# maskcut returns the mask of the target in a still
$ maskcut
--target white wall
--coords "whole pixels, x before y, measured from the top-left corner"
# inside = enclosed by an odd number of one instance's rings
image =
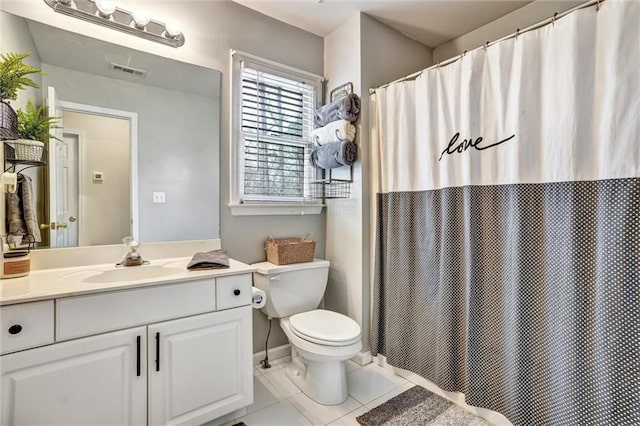
[[[56,13],[40,0],[2,0],[1,9],[51,25],[143,51],[219,70],[223,73],[221,105],[220,190],[220,233],[223,245],[233,258],[250,263],[265,260],[263,241],[268,234],[277,237],[313,233],[318,241],[316,252],[317,257],[324,257],[325,214],[298,216],[233,217],[227,205],[230,199],[229,167],[230,149],[230,60],[229,49],[236,49],[317,74],[323,74],[323,39],[229,1],[190,1],[136,2],[118,1],[123,8],[146,7],[155,19],[176,21],[184,30],[187,44],[177,49],[164,46]],[[260,312],[254,310],[254,347],[256,351],[263,349],[266,332],[266,321]],[[275,322],[271,335],[270,346],[279,345],[287,341]]]
[[[327,200],[327,259],[332,261],[327,292],[325,296],[325,307],[345,314],[356,320],[362,327],[364,347],[368,349],[370,313],[370,252],[371,248],[370,233],[370,218],[369,149],[369,89],[431,65],[432,61],[431,49],[403,35],[395,30],[364,14],[357,14],[325,38],[325,75],[328,79],[327,93],[335,87],[349,81],[354,82],[354,92],[361,96],[362,108],[360,119],[356,124],[358,129],[359,160],[354,166],[354,182],[351,186],[351,197],[347,200]]]
[[[555,12],[562,12],[585,2],[582,0],[563,0],[559,1],[537,0],[481,27],[435,48],[433,54],[434,63],[440,62],[462,53],[483,46],[487,41],[492,42],[515,32],[518,28],[523,29],[553,16]]]
[[[357,161],[353,166],[353,176],[354,182],[351,186],[351,195],[349,199],[326,200],[326,257],[331,263],[327,288],[325,295],[325,308],[348,315],[362,325],[362,293],[357,283],[362,283],[362,252],[359,248],[362,241],[362,161]],[[355,94],[362,95],[361,74],[361,22],[360,15],[356,14],[332,33],[325,38],[325,70],[324,74],[327,79],[327,103],[332,89],[347,82],[352,82]],[[362,133],[361,119],[356,123],[357,133],[355,142],[361,147]],[[346,167],[333,172],[335,177],[341,178],[346,177]]]
[[[79,194],[80,206],[78,217],[79,246],[94,245],[120,244],[122,237],[130,234],[130,178],[131,174],[130,159],[130,124],[128,120],[110,117],[64,111],[63,116],[64,129],[82,131],[79,143],[83,145],[78,149],[80,169],[79,178],[81,193]],[[93,181],[93,171],[104,172],[104,181]]]

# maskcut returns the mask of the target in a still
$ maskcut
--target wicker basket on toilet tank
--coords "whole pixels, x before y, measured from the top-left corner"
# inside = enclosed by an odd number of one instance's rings
[[[311,234],[307,234],[305,237],[297,238],[273,239],[270,235],[265,242],[265,248],[268,262],[278,265],[284,265],[298,263],[309,262],[313,261],[316,243]]]

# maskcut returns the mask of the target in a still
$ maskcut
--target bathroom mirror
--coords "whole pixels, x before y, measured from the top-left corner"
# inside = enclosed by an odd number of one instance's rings
[[[30,167],[22,172],[32,177],[35,207],[41,227],[41,241],[36,247],[62,247],[92,245],[119,244],[124,236],[131,235],[144,242],[219,238],[219,134],[220,72],[130,49],[1,12],[3,25],[10,27],[10,38],[2,42],[2,53],[32,51],[29,61],[44,70],[39,89],[33,93],[35,104],[50,104],[49,113],[61,118],[61,128],[55,130],[60,141],[50,140],[47,167]],[[15,172],[23,168],[17,164]]]

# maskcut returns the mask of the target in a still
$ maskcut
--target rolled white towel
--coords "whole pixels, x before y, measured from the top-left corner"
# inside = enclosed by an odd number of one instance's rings
[[[329,143],[349,141],[349,142],[353,142],[356,134],[356,127],[347,120],[337,120],[313,131],[312,135],[314,142],[318,145],[325,145]]]

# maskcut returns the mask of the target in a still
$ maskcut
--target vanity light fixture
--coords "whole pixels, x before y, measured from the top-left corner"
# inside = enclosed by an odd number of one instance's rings
[[[138,29],[144,29],[149,22],[150,22],[150,18],[148,14],[147,14],[143,11],[133,11],[132,14],[133,22],[134,26]]]
[[[116,6],[116,2],[111,0],[44,0],[54,11],[101,25],[149,40],[177,48],[185,44],[185,37],[177,25],[173,23],[164,23],[150,18],[148,14],[142,11],[130,11],[122,9]]]
[[[98,15],[106,19],[111,19],[112,16],[116,9],[115,1],[109,0],[96,0],[95,5],[98,10]]]

